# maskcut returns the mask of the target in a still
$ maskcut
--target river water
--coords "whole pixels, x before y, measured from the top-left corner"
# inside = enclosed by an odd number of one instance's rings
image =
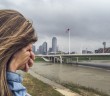
[[[109,94],[110,94],[110,70],[103,69],[90,67],[82,66],[73,65],[67,64],[61,64],[45,63],[36,63],[32,68],[32,70],[38,74],[43,76],[54,81],[64,82],[75,83],[88,87],[90,87],[100,90]]]

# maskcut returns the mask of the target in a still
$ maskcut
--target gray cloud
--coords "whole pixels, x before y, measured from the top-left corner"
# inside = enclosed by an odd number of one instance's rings
[[[74,42],[74,45],[71,46],[71,50],[72,49],[78,50],[76,49],[81,46],[80,42],[86,42],[84,46],[91,50],[100,47],[102,47],[101,43],[104,41],[105,41],[109,42],[110,30],[110,10],[109,12],[110,6],[110,1],[108,0],[15,0],[0,0],[0,8],[3,9],[14,9],[19,11],[24,14],[27,18],[33,21],[33,24],[38,34],[39,38],[37,45],[40,45],[43,41],[47,41],[49,42],[49,46],[51,46],[51,42],[50,41],[53,35],[57,37],[60,41],[59,46],[64,46],[64,50],[67,51],[68,47],[68,34],[65,33],[66,29],[69,28],[70,28],[71,36],[71,42]],[[90,42],[95,47],[88,46],[89,44],[90,46]],[[64,42],[66,42],[66,45],[63,45]]]

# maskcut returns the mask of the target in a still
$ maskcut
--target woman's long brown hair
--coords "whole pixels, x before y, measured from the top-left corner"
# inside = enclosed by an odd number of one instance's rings
[[[29,44],[34,42],[37,41],[37,36],[36,38],[35,32],[32,26],[32,25],[23,15],[16,11],[12,10],[0,10],[0,96],[13,96],[11,91],[10,90],[8,86],[6,77],[6,73],[10,58],[12,57],[14,53],[15,53],[21,49]]]

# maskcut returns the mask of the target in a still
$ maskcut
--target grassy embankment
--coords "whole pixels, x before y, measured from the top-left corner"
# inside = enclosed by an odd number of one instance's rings
[[[72,61],[77,61],[77,58],[75,57],[78,57],[78,60],[79,62],[84,61],[97,60],[110,60],[110,56],[108,55],[109,56],[105,55],[103,56],[81,56],[71,57],[72,59]],[[45,62],[42,58],[38,57],[35,59],[35,62]],[[65,60],[67,59],[64,59],[64,62],[67,62]]]
[[[50,86],[44,83],[36,78],[35,78],[29,74],[27,73],[24,77],[23,84],[27,89],[28,93],[32,95],[33,96],[65,96],[61,94],[55,90]]]
[[[109,55],[105,55],[103,56],[81,56],[72,57],[73,62],[74,61],[77,61],[77,58],[75,57],[79,57],[78,58],[79,61],[86,60],[86,61],[91,60],[110,60],[110,56]]]
[[[73,91],[81,95],[81,96],[110,96],[110,95],[108,95],[108,94],[98,90],[98,89],[89,88],[89,87],[82,86],[78,84],[65,84],[67,83],[63,84],[65,83],[61,84],[66,87],[67,88],[68,88]]]
[[[35,60],[35,62],[45,62],[45,60],[41,59],[43,58],[37,57]]]

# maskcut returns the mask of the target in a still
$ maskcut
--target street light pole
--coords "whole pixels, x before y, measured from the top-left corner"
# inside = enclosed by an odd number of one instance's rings
[[[69,46],[68,44],[69,49],[68,50],[70,55],[70,31],[69,27],[66,31],[67,34],[68,32],[69,40]]]
[[[69,37],[69,55],[70,53],[70,29],[68,29]]]

